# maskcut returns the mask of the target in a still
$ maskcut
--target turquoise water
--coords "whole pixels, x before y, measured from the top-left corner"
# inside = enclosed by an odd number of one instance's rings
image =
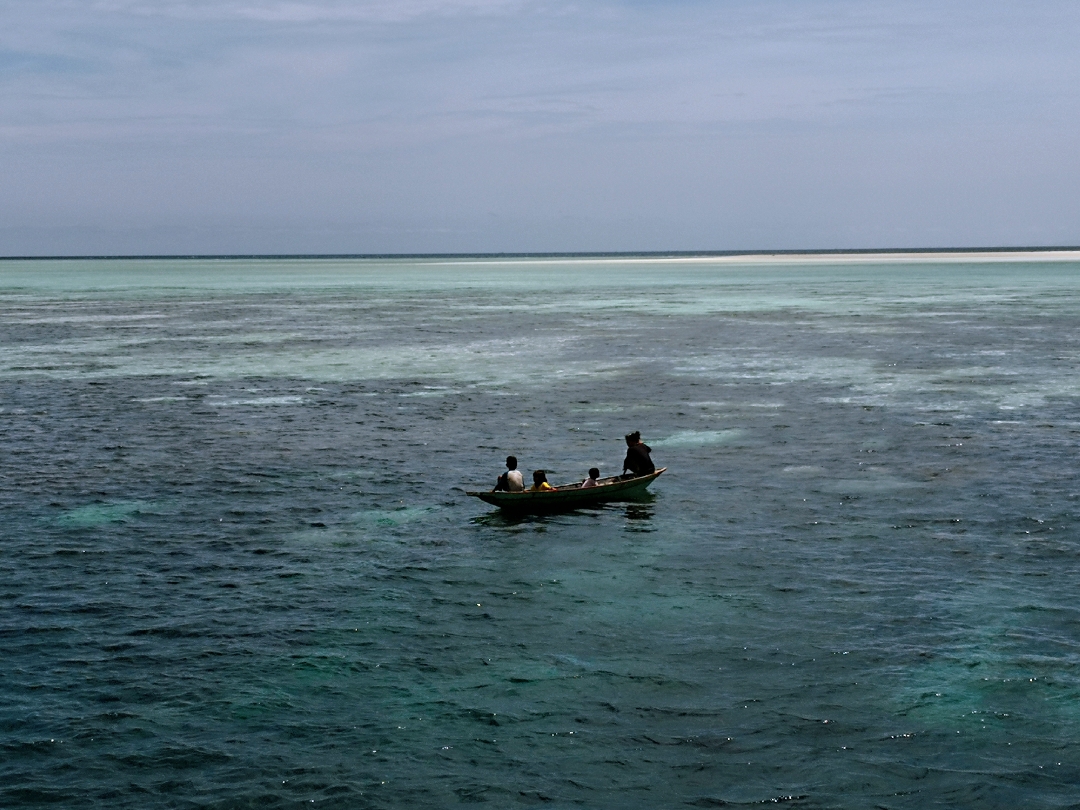
[[[959,258],[955,260],[294,260],[0,262],[0,807],[445,807],[464,803],[635,808],[786,804],[797,807],[1073,807],[1080,778],[1080,538],[1077,533],[1080,366],[1080,263]],[[492,485],[508,452],[557,483],[619,470],[625,432],[638,428],[667,472],[641,501],[547,517],[507,519],[463,492]]]

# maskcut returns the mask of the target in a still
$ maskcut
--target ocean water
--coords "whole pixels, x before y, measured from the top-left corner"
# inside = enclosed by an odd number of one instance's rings
[[[495,807],[677,808],[783,804],[803,808],[1062,808],[1080,805],[1080,473],[1080,261],[1016,257],[683,259],[3,261],[0,273],[0,806],[86,808],[437,808],[477,803]],[[492,486],[509,452],[558,483],[620,471],[624,433],[638,428],[667,472],[640,501],[546,517],[506,518],[464,492]]]

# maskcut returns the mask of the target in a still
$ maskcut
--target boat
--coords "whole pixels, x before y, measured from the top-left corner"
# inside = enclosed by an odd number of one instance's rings
[[[657,469],[652,473],[640,476],[616,476],[599,479],[595,487],[583,488],[581,482],[555,487],[551,490],[536,492],[529,491],[517,492],[493,491],[466,491],[467,495],[475,497],[509,512],[528,513],[537,513],[570,510],[610,501],[627,500],[641,496],[650,484],[665,471],[667,467]]]

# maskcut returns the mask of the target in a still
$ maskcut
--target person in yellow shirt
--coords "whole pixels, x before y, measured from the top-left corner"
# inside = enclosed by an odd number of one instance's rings
[[[529,491],[534,492],[552,491],[554,488],[547,482],[545,470],[536,470],[533,474],[533,484]]]

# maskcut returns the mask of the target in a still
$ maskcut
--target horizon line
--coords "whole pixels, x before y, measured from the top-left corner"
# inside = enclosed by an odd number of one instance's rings
[[[1015,246],[887,248],[709,250],[633,251],[531,251],[416,253],[214,253],[148,254],[79,254],[0,256],[0,261],[152,260],[208,259],[215,260],[289,259],[463,259],[552,258],[714,258],[782,256],[822,256],[961,254],[1056,253],[1080,251],[1080,245],[1074,246]]]

